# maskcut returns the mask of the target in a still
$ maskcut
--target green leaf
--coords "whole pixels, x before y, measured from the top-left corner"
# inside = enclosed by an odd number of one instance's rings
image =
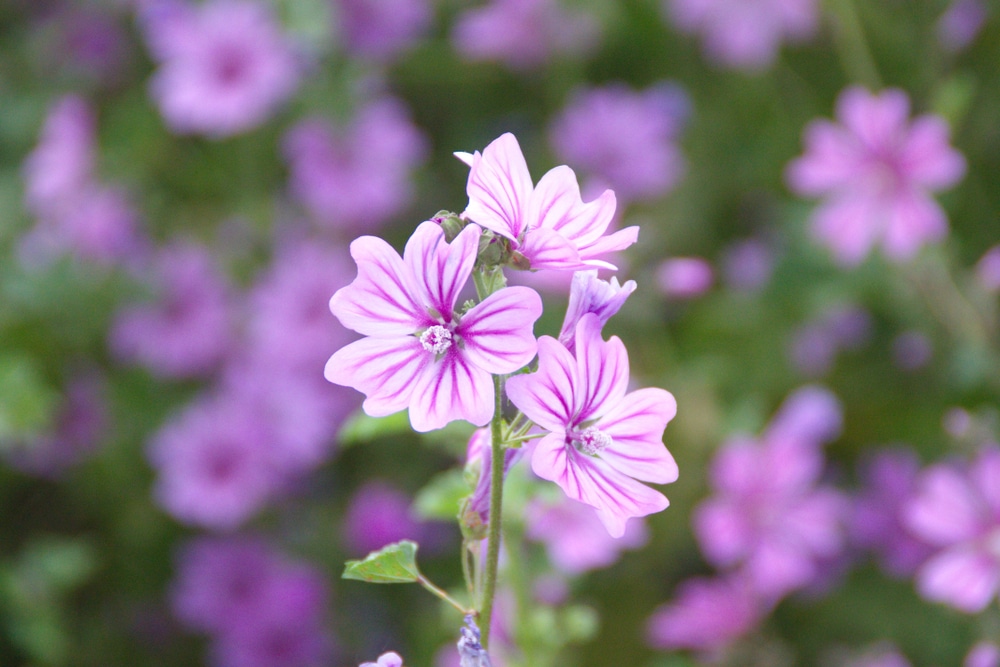
[[[374,583],[407,583],[416,582],[420,576],[415,559],[418,546],[414,541],[404,540],[385,547],[378,551],[370,553],[364,560],[347,561],[342,578],[358,580]]]
[[[463,472],[459,470],[450,470],[439,474],[432,478],[429,483],[418,492],[414,501],[414,509],[420,518],[427,519],[454,520],[458,515],[462,502],[473,490],[466,481]]]

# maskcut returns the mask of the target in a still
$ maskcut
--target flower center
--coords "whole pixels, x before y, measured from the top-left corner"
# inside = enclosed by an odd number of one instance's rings
[[[580,451],[588,455],[593,456],[597,455],[612,443],[612,438],[608,435],[595,427],[591,426],[576,435],[574,439]]]
[[[420,342],[424,349],[437,355],[441,354],[451,347],[453,340],[453,335],[448,329],[440,325],[433,325],[426,330],[420,337]]]

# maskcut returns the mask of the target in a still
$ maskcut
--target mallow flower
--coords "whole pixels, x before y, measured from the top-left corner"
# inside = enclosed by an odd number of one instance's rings
[[[536,443],[532,458],[532,470],[541,477],[557,483],[569,497],[594,507],[604,526],[613,537],[624,536],[627,520],[663,510],[668,506],[668,498],[640,481],[662,484],[676,481],[678,474],[676,463],[661,441],[666,424],[676,415],[676,401],[668,391],[656,388],[645,388],[626,394],[629,377],[628,357],[623,342],[616,336],[605,342],[601,336],[601,322],[596,314],[588,313],[581,318],[576,329],[575,356],[554,338],[543,336],[538,341],[538,371],[508,378],[506,386],[510,401],[538,426],[549,432]]]
[[[603,326],[623,306],[628,297],[636,288],[636,282],[631,279],[620,285],[615,276],[608,281],[599,279],[597,270],[575,272],[572,279],[566,315],[557,339],[572,353],[575,349],[575,330],[581,318],[587,313],[595,313]]]
[[[515,135],[505,133],[488,145],[481,154],[455,153],[457,157],[471,167],[466,189],[470,200],[463,216],[510,240],[513,249],[525,259],[530,269],[578,270],[592,268],[617,269],[614,265],[599,259],[603,255],[626,248],[637,241],[638,227],[632,226],[604,236],[617,210],[614,191],[607,190],[593,202],[583,203],[575,173],[570,167],[563,165],[549,170],[535,186]]]
[[[460,418],[482,427],[492,418],[494,409],[493,374],[506,374],[519,370],[534,357],[537,347],[532,329],[542,310],[541,298],[530,288],[517,286],[500,289],[463,313],[455,304],[474,267],[481,229],[469,224],[449,245],[442,228],[430,220],[418,226],[400,257],[390,245],[378,237],[363,236],[351,243],[351,253],[358,266],[358,276],[351,284],[335,292],[329,307],[344,326],[366,336],[337,351],[327,362],[324,376],[333,383],[355,388],[367,396],[362,408],[371,416],[385,416],[407,408],[412,428],[425,433]]]

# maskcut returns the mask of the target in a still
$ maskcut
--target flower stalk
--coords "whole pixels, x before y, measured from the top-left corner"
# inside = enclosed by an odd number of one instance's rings
[[[504,446],[502,438],[502,411],[503,377],[494,374],[495,410],[491,425],[491,477],[489,515],[489,527],[481,609],[480,610],[482,645],[488,648],[497,577],[501,536],[503,488],[504,476]]]

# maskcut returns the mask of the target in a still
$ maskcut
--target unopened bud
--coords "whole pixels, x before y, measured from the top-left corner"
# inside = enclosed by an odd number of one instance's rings
[[[446,242],[452,242],[467,224],[467,222],[454,213],[446,210],[441,210],[430,219],[441,226],[445,233]]]

